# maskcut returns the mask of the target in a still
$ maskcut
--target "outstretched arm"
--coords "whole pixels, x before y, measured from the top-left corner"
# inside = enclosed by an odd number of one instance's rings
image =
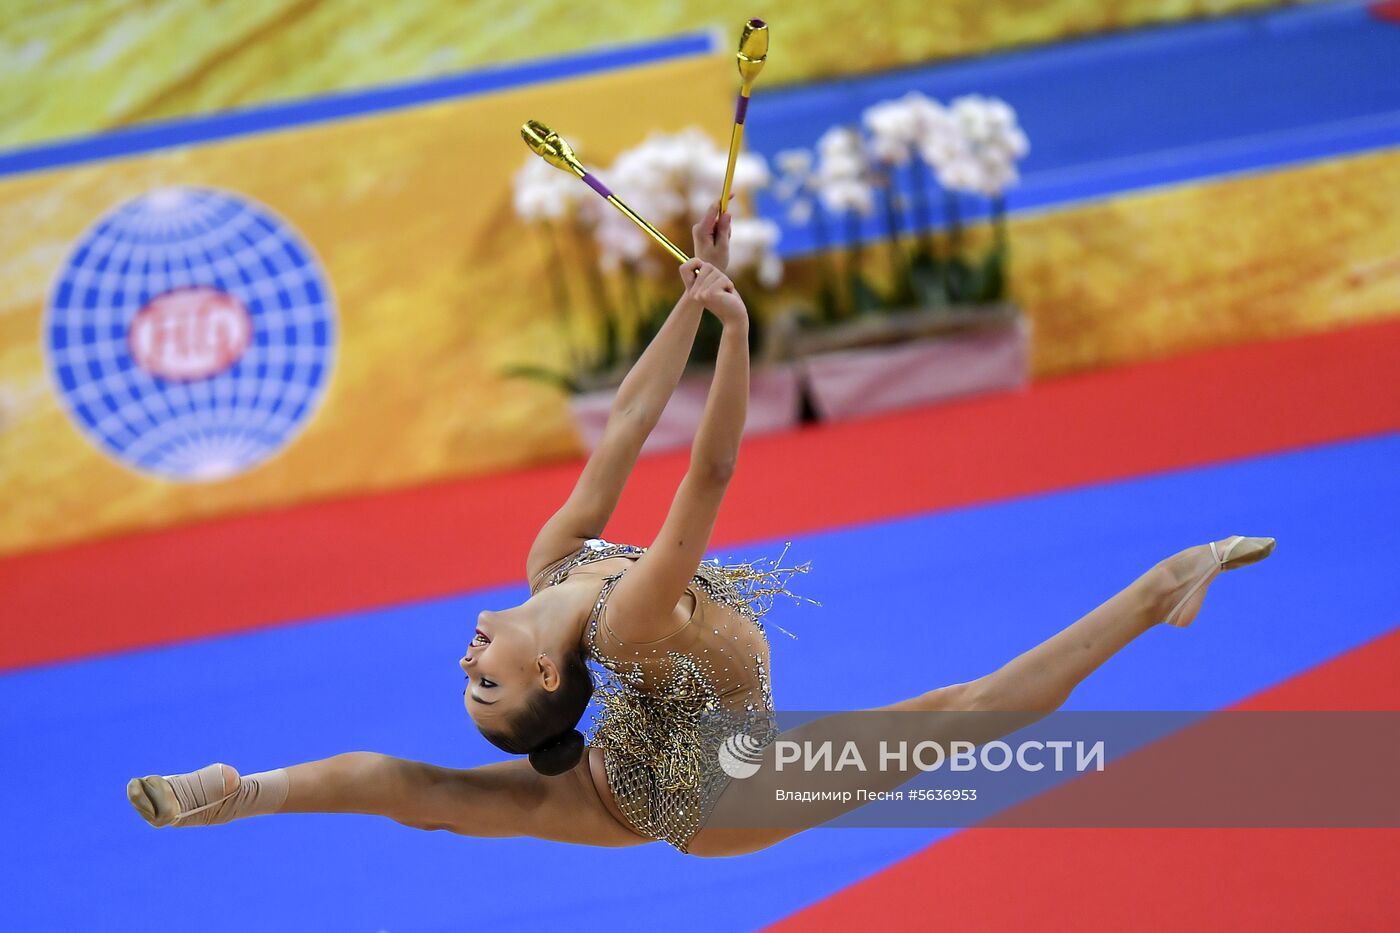
[[[670,615],[703,558],[727,487],[735,469],[746,416],[749,384],[748,318],[744,303],[723,271],[707,266],[690,289],[705,306],[715,312],[724,325],[713,380],[693,447],[689,468],[678,489],[665,522],[649,550],[618,584],[610,600],[609,628],[626,641],[645,642],[664,636],[673,624]]]
[[[644,443],[658,421],[685,368],[704,308],[690,285],[617,391],[603,435],[565,504],[544,524],[527,556],[527,576],[530,581],[551,563],[578,549],[584,540],[602,535]],[[729,216],[716,220],[714,207],[693,229],[697,258],[681,268],[682,281],[693,285],[702,263],[714,260],[728,262]]]

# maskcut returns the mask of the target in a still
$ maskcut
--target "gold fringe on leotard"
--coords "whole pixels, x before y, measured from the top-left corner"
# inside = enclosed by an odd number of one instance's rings
[[[634,645],[632,657],[614,656],[600,647],[599,625],[608,598],[625,571],[606,577],[588,624],[585,639],[590,659],[601,669],[595,694],[598,711],[588,744],[603,750],[610,790],[627,820],[641,834],[664,840],[684,852],[728,780],[718,766],[717,751],[721,742],[740,732],[766,744],[776,734],[762,620],[779,597],[808,602],[787,588],[792,576],[809,571],[809,564],[783,567],[786,550],[776,559],[722,564],[713,560],[700,564],[690,586],[697,599],[715,604],[703,614],[713,628],[715,651],[705,650],[704,656]],[[549,584],[557,583],[582,564],[617,556],[640,557],[645,549],[594,540],[548,575]]]

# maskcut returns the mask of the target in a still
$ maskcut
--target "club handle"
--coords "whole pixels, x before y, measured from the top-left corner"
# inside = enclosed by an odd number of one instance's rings
[[[744,128],[751,88],[746,85],[739,93],[736,103],[735,117],[729,149],[728,158],[719,204],[718,214],[722,215],[727,210],[737,159],[742,147]]]
[[[677,260],[681,264],[688,262],[691,258],[660,231],[639,215],[617,196],[613,194],[592,175],[588,174],[583,177],[587,183],[606,198],[606,200],[627,217]]]

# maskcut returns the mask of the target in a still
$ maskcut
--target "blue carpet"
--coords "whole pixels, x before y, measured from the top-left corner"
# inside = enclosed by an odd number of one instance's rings
[[[413,831],[372,816],[293,816],[252,820],[208,830],[151,830],[128,808],[122,788],[131,775],[187,770],[220,759],[249,771],[361,748],[465,767],[498,757],[472,730],[460,704],[459,657],[477,611],[523,599],[519,586],[322,620],[286,628],[21,672],[0,678],[0,744],[8,786],[0,808],[7,843],[0,861],[0,911],[8,930],[88,930],[97,916],[109,930],[459,930],[470,926],[523,927],[567,909],[575,923],[619,929],[730,930],[761,926],[897,860],[945,833],[934,830],[826,830],[806,834],[758,855],[729,860],[692,860],[657,844],[613,852],[522,840],[482,840]],[[1400,433],[1365,440],[799,537],[792,554],[815,565],[801,588],[824,605],[780,607],[773,618],[800,638],[773,634],[775,692],[782,709],[842,709],[874,705],[983,673],[1093,608],[1160,558],[1188,544],[1234,533],[1275,535],[1281,543],[1271,560],[1218,582],[1193,629],[1154,631],[1132,645],[1074,694],[1072,709],[1210,709],[1238,700],[1395,627],[1400,613]],[[746,553],[774,553],[767,541]]]

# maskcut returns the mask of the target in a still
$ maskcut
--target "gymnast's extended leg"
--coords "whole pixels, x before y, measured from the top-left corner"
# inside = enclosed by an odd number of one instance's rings
[[[601,803],[586,765],[556,778],[543,778],[522,759],[468,769],[451,769],[370,752],[352,752],[245,777],[225,764],[170,778],[151,776],[131,781],[127,793],[133,805],[152,825],[200,825],[271,813],[358,813],[384,816],[410,827],[484,837],[528,836],[599,846],[625,846],[646,841],[622,827]],[[209,807],[187,816],[193,808]]]
[[[970,682],[944,687],[877,710],[827,717],[783,733],[782,739],[818,745],[829,741],[839,748],[854,740],[866,761],[878,760],[880,743],[970,741],[981,744],[1029,724],[1061,707],[1076,685],[1135,638],[1162,621],[1185,625],[1198,608],[1206,586],[1220,568],[1252,563],[1272,552],[1272,539],[1230,539],[1217,545],[1189,548],[1161,562],[1084,617],[992,673]],[[751,779],[731,782],[722,795],[707,826],[692,842],[690,850],[697,855],[732,855],[761,849],[806,827],[747,828],[781,788],[793,782],[773,767],[774,746],[770,746],[764,768]],[[801,780],[804,791],[892,790],[918,774],[911,771],[803,773]],[[831,820],[860,804],[832,802],[804,804],[801,818],[811,826]],[[1221,556],[1237,541],[1228,564]],[[971,717],[968,712],[1010,715]],[[893,715],[872,716],[875,711]]]

